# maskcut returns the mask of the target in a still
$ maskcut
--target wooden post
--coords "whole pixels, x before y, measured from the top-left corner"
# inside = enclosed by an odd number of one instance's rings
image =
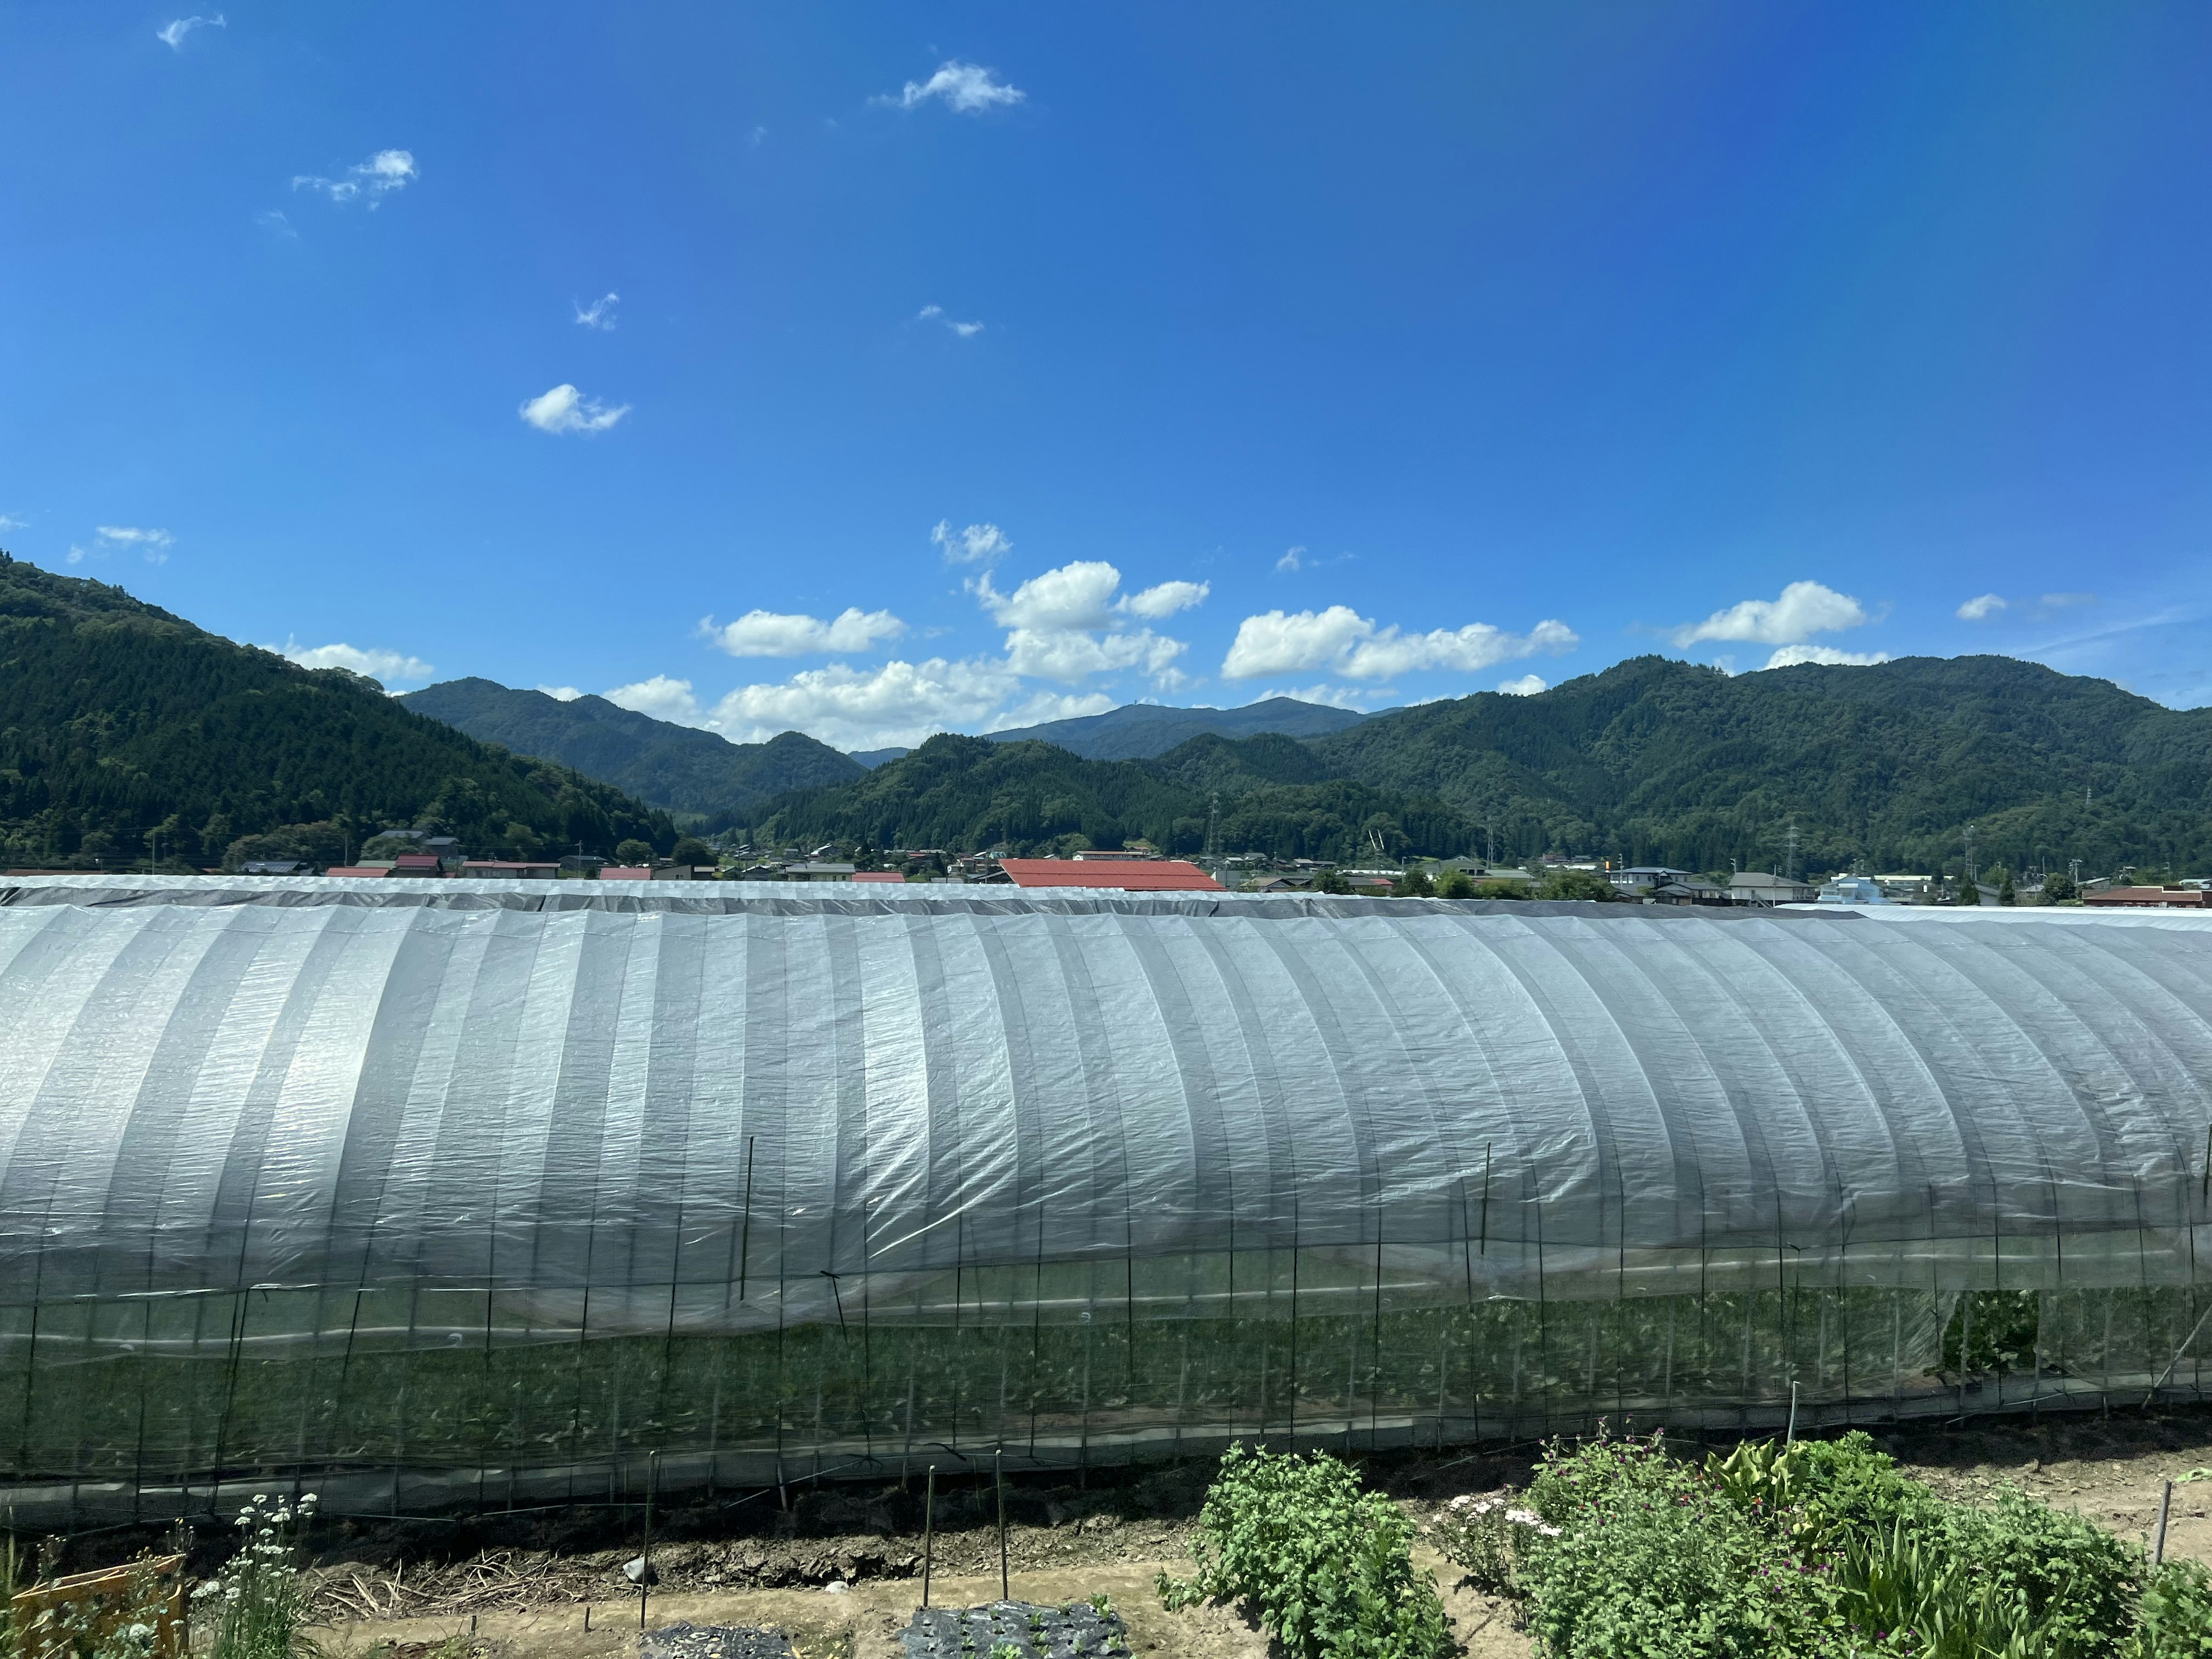
[[[2154,1569],[2162,1565],[2174,1481],[2168,1480],[2164,1482],[2152,1555],[2152,1564]]]

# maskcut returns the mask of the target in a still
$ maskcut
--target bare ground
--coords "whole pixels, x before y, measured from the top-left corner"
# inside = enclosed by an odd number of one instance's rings
[[[404,1659],[454,1638],[484,1659],[608,1659],[636,1652],[640,1596],[622,1570],[639,1552],[633,1521],[578,1513],[404,1528],[336,1522],[318,1528],[318,1604],[332,1656],[360,1656],[387,1643]],[[784,1628],[806,1659],[896,1659],[896,1633],[920,1602],[922,1541],[919,1480],[908,1488],[842,1486],[795,1493],[787,1512],[769,1498],[732,1509],[686,1510],[664,1517],[647,1614],[653,1628],[678,1622]],[[1189,1534],[1209,1468],[1197,1465],[1091,1477],[1088,1486],[1012,1484],[1007,1545],[1012,1596],[1047,1603],[1107,1594],[1128,1622],[1133,1651],[1207,1659],[1263,1659],[1270,1645],[1241,1610],[1218,1605],[1166,1613],[1153,1586],[1158,1572],[1186,1571]],[[1978,1420],[1968,1427],[1887,1430],[1876,1434],[1884,1449],[1946,1495],[1983,1502],[2008,1484],[2147,1543],[2165,1482],[2212,1466],[2212,1408],[2159,1413]],[[951,1486],[940,1492],[931,1601],[939,1606],[974,1606],[999,1595],[998,1541],[987,1488]],[[1525,1483],[1534,1448],[1446,1457],[1387,1455],[1368,1460],[1368,1474],[1422,1520],[1450,1497]],[[1458,1583],[1451,1566],[1425,1550],[1465,1651],[1479,1659],[1528,1659],[1531,1648],[1507,1606]],[[2166,1551],[2212,1563],[2212,1478],[2176,1487]]]

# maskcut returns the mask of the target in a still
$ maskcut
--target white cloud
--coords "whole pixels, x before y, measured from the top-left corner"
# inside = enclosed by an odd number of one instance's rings
[[[1096,633],[1074,629],[1017,628],[1009,633],[1006,641],[1008,665],[1018,675],[1072,684],[1097,674],[1138,669],[1154,676],[1165,674],[1187,647],[1185,642],[1155,635],[1148,629],[1129,633]]]
[[[255,214],[255,223],[269,232],[275,237],[284,240],[298,240],[298,233],[284,213],[276,210],[267,210]]]
[[[781,614],[757,609],[718,629],[710,617],[702,621],[700,630],[726,653],[736,657],[787,657],[821,653],[865,652],[880,641],[898,638],[907,631],[907,624],[887,610],[864,613],[856,607],[849,607],[828,623],[805,614]]]
[[[1274,570],[1279,574],[1297,572],[1303,568],[1303,562],[1309,550],[1304,544],[1297,544],[1289,548],[1275,562]]]
[[[1501,694],[1520,696],[1534,696],[1548,690],[1547,682],[1532,672],[1517,678],[1501,682],[1496,690]]]
[[[972,524],[956,532],[946,520],[941,520],[930,532],[930,540],[940,549],[947,563],[994,563],[1012,550],[1013,544],[994,523]]]
[[[227,18],[219,14],[212,17],[197,15],[173,20],[155,32],[158,39],[175,51],[180,52],[185,37],[197,29],[205,27],[227,27]]]
[[[940,306],[931,304],[921,307],[915,320],[938,320],[961,338],[970,338],[985,331],[985,325],[980,321],[965,322],[955,320],[947,316]]]
[[[156,565],[167,562],[174,538],[166,529],[100,526],[95,532],[99,551],[104,553],[116,547],[137,547],[147,562]],[[79,562],[74,556],[70,562]]]
[[[2008,608],[2008,602],[1998,594],[1984,593],[1965,601],[1957,609],[1954,614],[1960,620],[1980,621]]]
[[[711,724],[699,705],[690,681],[658,675],[643,681],[614,688],[600,694],[617,706],[655,718],[694,726]]]
[[[395,149],[379,151],[364,162],[349,168],[343,178],[332,179],[317,175],[295,175],[290,182],[295,191],[305,187],[324,194],[333,203],[343,204],[365,196],[372,210],[386,196],[400,190],[420,176],[411,152]]]
[[[584,397],[574,385],[563,383],[521,404],[519,412],[525,422],[548,434],[595,434],[611,428],[630,410],[628,404],[609,408],[597,400]]]
[[[1472,623],[1455,630],[1405,633],[1395,625],[1382,627],[1341,604],[1321,611],[1285,612],[1276,610],[1243,620],[1222,667],[1224,678],[1239,678],[1322,669],[1352,679],[1379,679],[1409,672],[1439,669],[1474,672],[1540,652],[1565,652],[1579,644],[1579,638],[1563,623],[1548,619],[1539,623],[1527,635],[1516,635],[1486,623]]]
[[[1186,580],[1172,580],[1146,589],[1123,600],[1122,608],[1132,614],[1152,620],[1162,620],[1184,609],[1194,608],[1208,598],[1211,583],[1196,583]]]
[[[534,687],[538,691],[559,702],[568,702],[576,700],[585,694],[577,688],[571,686],[552,686],[541,684]]]
[[[1100,561],[1077,561],[1023,581],[1010,596],[996,592],[987,572],[972,585],[974,592],[997,622],[1010,628],[1027,629],[1095,629],[1111,624],[1114,598],[1120,586],[1120,572],[1112,564]]]
[[[935,658],[916,664],[896,659],[869,671],[839,663],[799,672],[783,683],[744,686],[728,694],[701,723],[736,742],[762,741],[786,730],[798,729],[847,750],[917,744],[939,732],[973,729],[994,715],[1019,689],[1015,675],[1003,664],[980,660],[951,661]]]
[[[173,544],[173,536],[165,529],[125,526],[96,526],[96,534],[100,539],[112,544],[164,548]]]
[[[309,669],[342,668],[385,682],[431,679],[436,673],[432,665],[410,654],[380,648],[360,648],[340,641],[313,647],[302,647],[289,635],[284,646],[262,647]]]
[[[1794,644],[1776,650],[1764,665],[1766,670],[1803,665],[1870,665],[1892,660],[1888,653],[1852,653],[1819,644]]]
[[[28,520],[5,514],[0,514],[0,532],[27,527]]]
[[[1078,561],[1030,578],[1009,594],[997,591],[988,572],[968,585],[994,619],[1010,629],[1006,640],[1008,663],[1017,674],[1072,683],[1091,675],[1137,669],[1155,677],[1168,676],[1187,644],[1144,629],[1121,632],[1121,617],[1130,613],[1160,619],[1204,599],[1206,584],[1167,582],[1127,599],[1118,598],[1121,575],[1115,566],[1102,561]],[[1176,673],[1176,684],[1188,684]]]
[[[951,110],[963,113],[980,113],[996,106],[1010,106],[1024,102],[1027,94],[1017,88],[994,80],[991,69],[957,60],[948,60],[926,82],[907,82],[899,94],[878,96],[870,100],[874,104],[910,110],[933,99],[941,99]]]
[[[1871,620],[1859,601],[1815,581],[1803,580],[1790,583],[1775,600],[1749,599],[1714,613],[1701,623],[1684,625],[1673,630],[1673,643],[1683,647],[1704,640],[1737,641],[1779,645],[1796,644],[1814,634],[1860,626]]]
[[[575,324],[602,331],[612,331],[617,324],[614,308],[619,304],[619,295],[611,291],[586,307],[572,301]]]
[[[83,562],[88,556],[87,550],[80,545],[71,544],[65,556],[65,562],[74,565]]]

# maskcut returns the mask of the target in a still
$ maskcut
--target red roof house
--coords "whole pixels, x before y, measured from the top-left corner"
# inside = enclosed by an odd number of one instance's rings
[[[1179,860],[1113,861],[1036,859],[1003,859],[998,866],[1017,886],[1026,888],[1081,888],[1138,891],[1175,890],[1224,891],[1220,884],[1194,864]]]

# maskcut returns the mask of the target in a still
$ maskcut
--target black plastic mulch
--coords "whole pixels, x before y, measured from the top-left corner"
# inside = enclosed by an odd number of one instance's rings
[[[994,1659],[994,1650],[1010,1649],[1022,1659],[1123,1659],[1127,1654],[1126,1626],[1118,1614],[1102,1615],[1091,1603],[1081,1601],[1059,1606],[1000,1601],[968,1609],[918,1609],[912,1624],[899,1633],[906,1659]]]
[[[641,1646],[643,1659],[795,1659],[793,1646],[783,1632],[744,1627],[698,1626],[680,1623],[647,1633]]]

